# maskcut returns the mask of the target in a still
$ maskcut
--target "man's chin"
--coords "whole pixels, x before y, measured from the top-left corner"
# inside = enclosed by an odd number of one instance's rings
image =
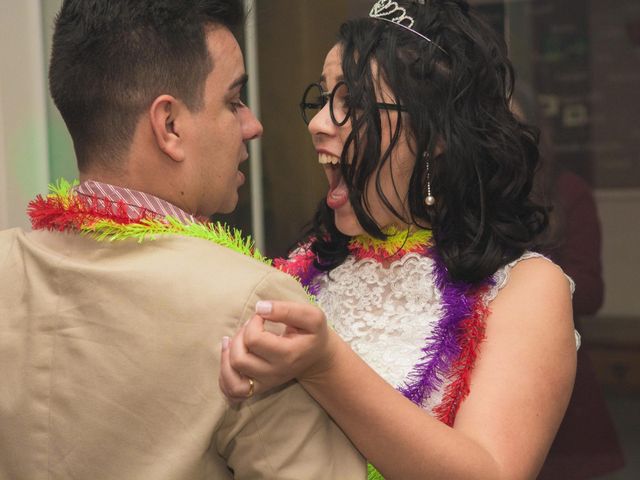
[[[238,195],[235,191],[219,208],[215,214],[229,214],[233,213],[236,209],[238,202]]]

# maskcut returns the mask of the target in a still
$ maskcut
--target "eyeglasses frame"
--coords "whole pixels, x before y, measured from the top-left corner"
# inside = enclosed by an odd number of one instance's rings
[[[312,119],[308,119],[306,113],[306,108],[318,108],[318,112],[322,109],[329,103],[329,111],[331,119],[334,125],[340,127],[344,126],[351,116],[351,106],[342,122],[337,122],[333,108],[333,100],[338,89],[343,85],[348,86],[345,81],[339,81],[334,87],[331,92],[324,91],[322,85],[316,82],[309,84],[305,89],[299,106],[303,120],[307,126]],[[407,108],[402,105],[394,103],[376,102],[377,109],[392,110],[400,112],[408,112]],[[318,88],[323,101],[322,105],[305,101],[308,93],[314,87]]]

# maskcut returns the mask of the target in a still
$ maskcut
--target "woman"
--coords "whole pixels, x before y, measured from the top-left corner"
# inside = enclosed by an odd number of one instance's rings
[[[373,7],[369,18],[344,23],[337,43],[326,57],[319,85],[309,87],[301,104],[315,146],[329,182],[329,192],[319,208],[310,238],[280,267],[298,276],[315,294],[336,332],[327,328],[323,313],[315,307],[275,302],[257,304],[257,314],[231,340],[223,342],[221,387],[227,396],[239,400],[294,378],[326,409],[366,457],[387,478],[533,478],[539,470],[567,405],[575,372],[576,347],[572,322],[570,282],[552,262],[527,252],[546,223],[546,210],[528,200],[537,159],[536,132],[516,120],[508,106],[514,76],[503,44],[463,1],[379,1]],[[280,321],[288,326],[282,337],[268,332],[264,320]]]

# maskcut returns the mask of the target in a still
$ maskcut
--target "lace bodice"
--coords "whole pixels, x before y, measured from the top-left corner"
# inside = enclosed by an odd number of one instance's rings
[[[341,265],[332,271],[329,279],[326,274],[321,277],[318,301],[339,335],[388,382],[395,386],[400,385],[414,364],[418,361],[424,341],[440,314],[440,294],[433,286],[432,277],[433,260],[411,252],[387,267],[372,259],[357,260],[351,256]]]
[[[319,286],[318,301],[337,332],[378,374],[395,387],[401,386],[415,364],[419,362],[425,342],[441,317],[441,294],[435,287],[433,280],[434,260],[416,253],[410,253],[386,266],[373,259],[357,260],[352,256],[328,275],[323,273],[317,280]],[[498,292],[507,282],[511,268],[519,261],[541,255],[529,252],[519,259],[499,270],[494,276],[495,284],[485,296],[485,303],[489,302],[497,296]],[[446,384],[446,380],[441,389],[429,398],[423,406],[429,410],[439,402]]]

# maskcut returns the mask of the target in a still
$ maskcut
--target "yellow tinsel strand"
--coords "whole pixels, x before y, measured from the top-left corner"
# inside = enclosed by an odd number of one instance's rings
[[[395,227],[391,227],[382,232],[387,235],[387,239],[383,240],[370,237],[366,235],[362,235],[355,237],[351,240],[351,245],[358,246],[364,250],[370,250],[376,253],[391,255],[396,253],[400,250],[410,250],[428,244],[433,236],[431,230],[417,230],[413,231],[407,230],[399,230]]]

